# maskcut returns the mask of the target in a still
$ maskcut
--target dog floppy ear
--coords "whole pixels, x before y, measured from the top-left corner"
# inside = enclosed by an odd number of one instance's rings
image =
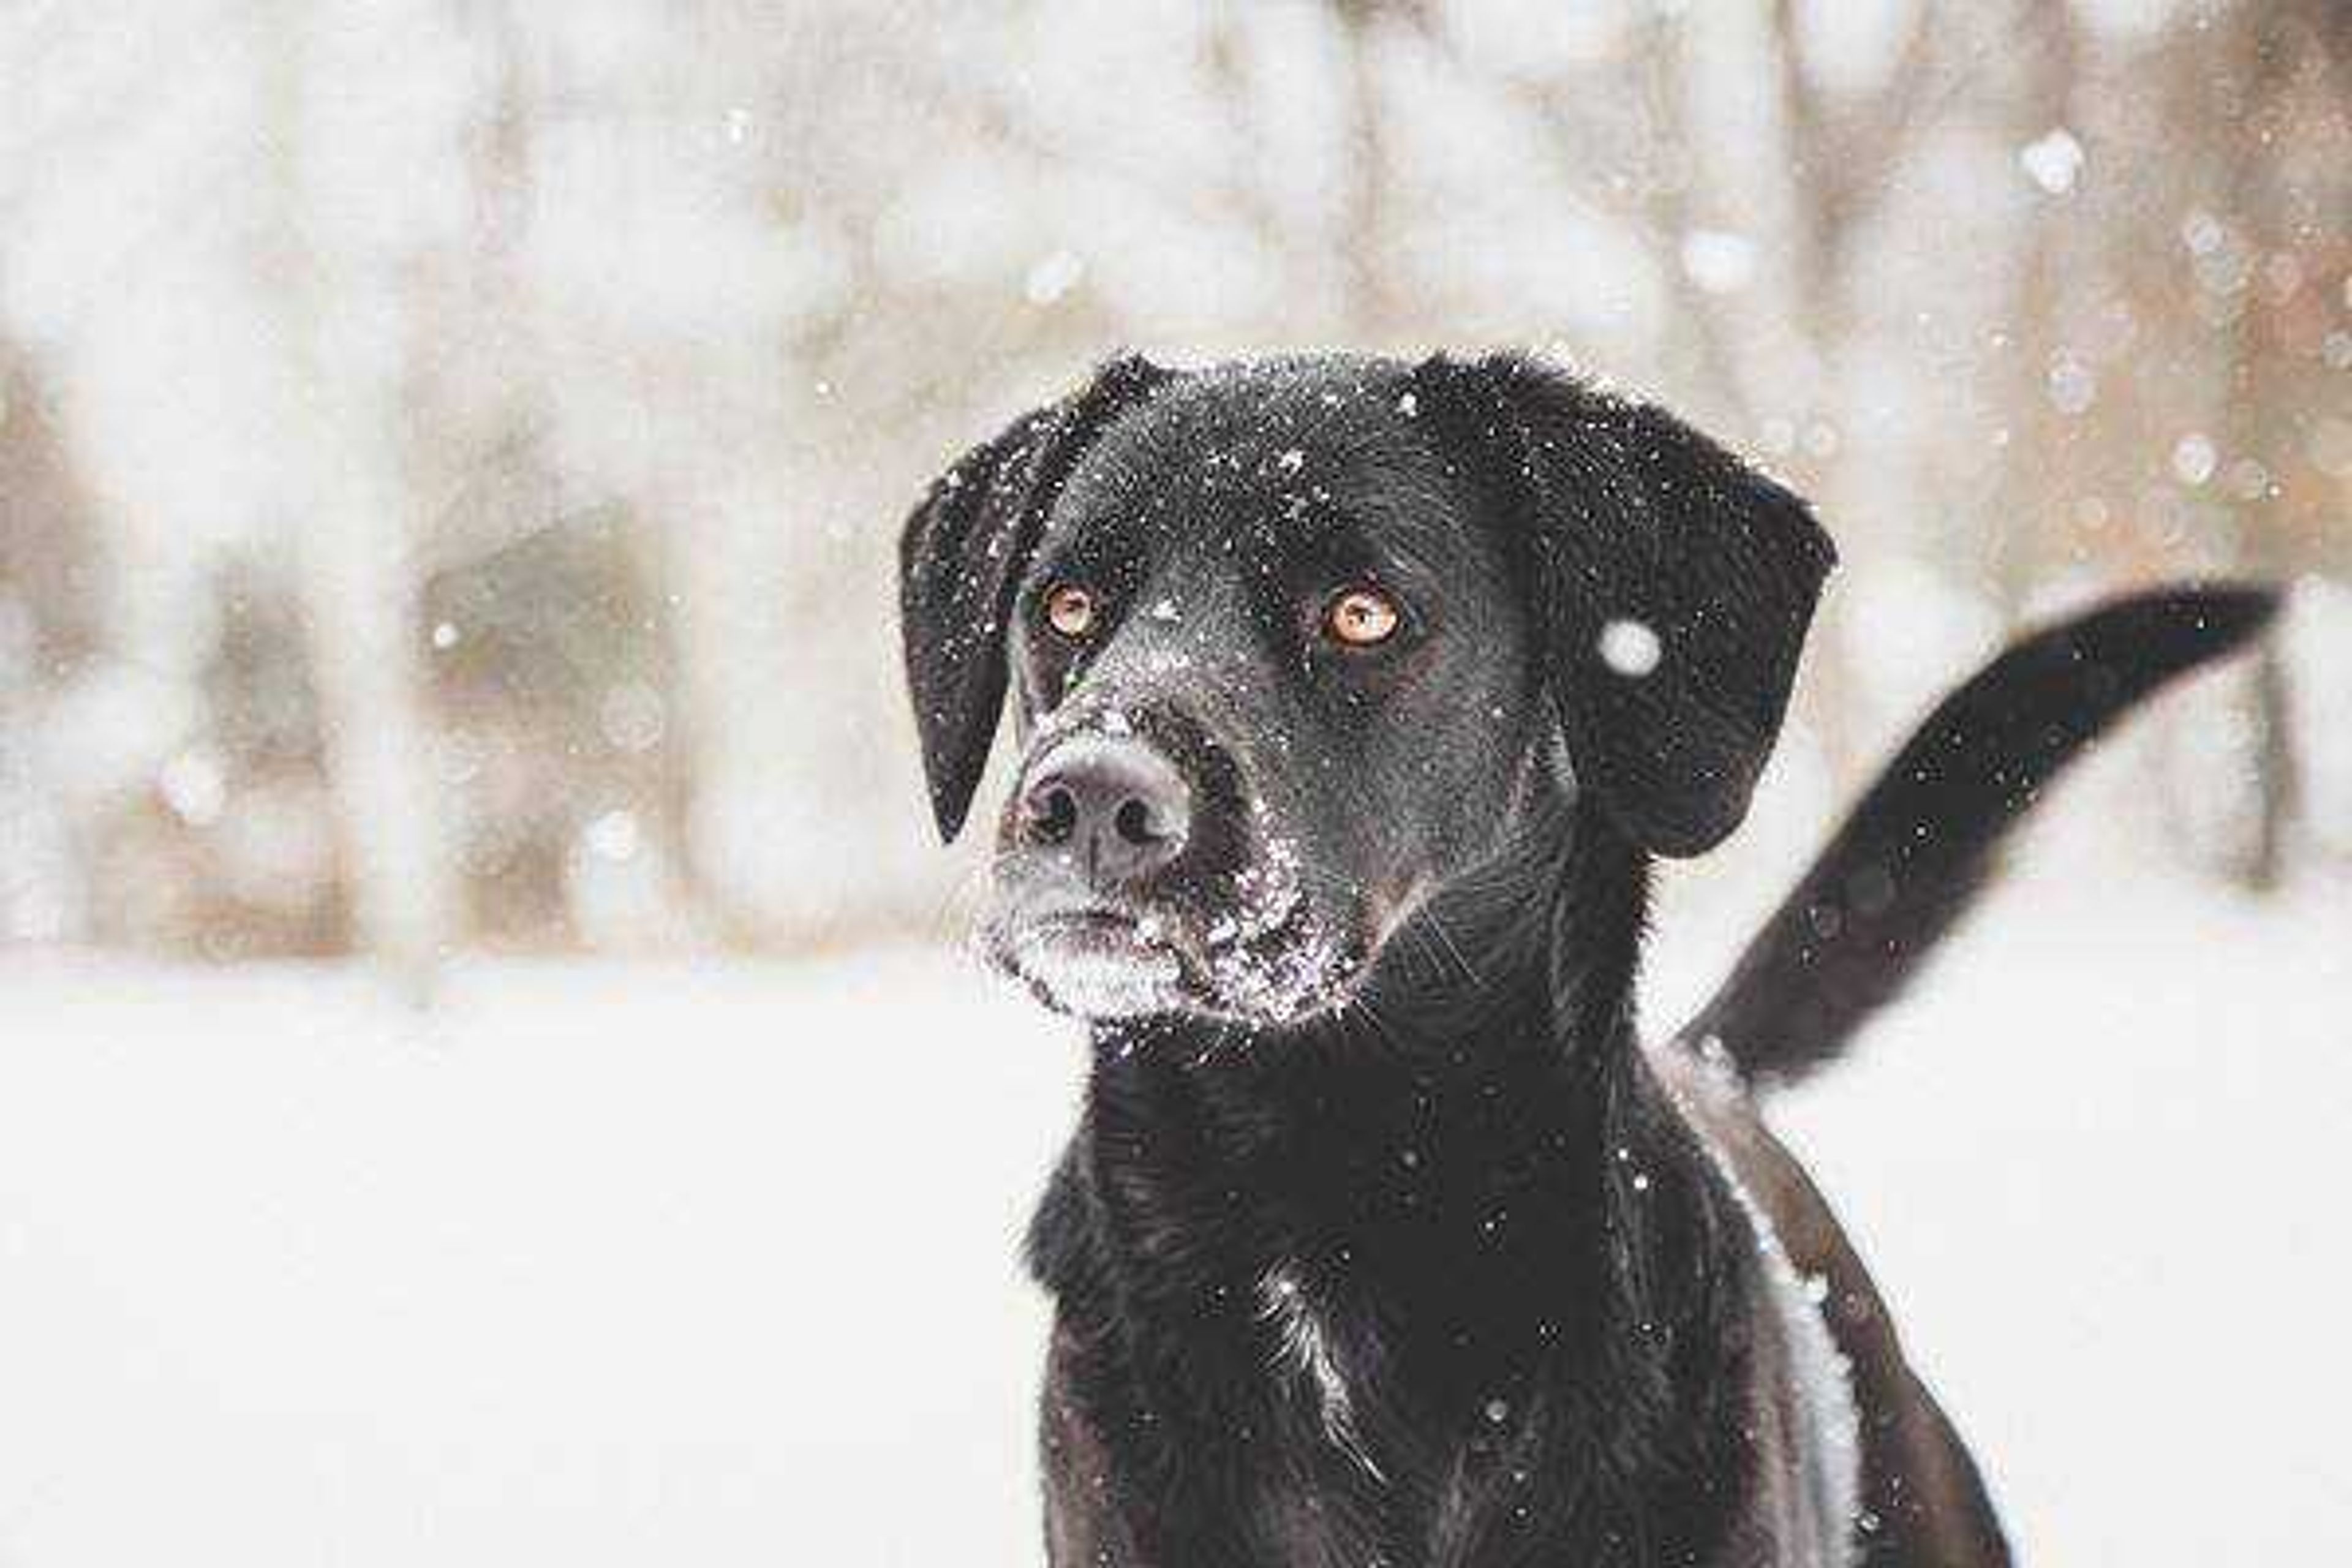
[[[1053,501],[1072,466],[1104,426],[1171,374],[1137,355],[1108,363],[1078,394],[1019,417],[999,436],[970,450],[940,478],[908,518],[900,537],[900,605],[905,664],[934,816],[943,839],[952,840],[962,826],[989,753],[1007,689],[1006,632],[1020,579]]]
[[[1434,357],[1413,373],[1451,414],[1454,438],[1472,447],[1495,503],[1506,511],[1533,584],[1538,642],[1574,766],[1633,842],[1666,856],[1694,856],[1719,843],[1740,821],[1782,721],[1804,635],[1835,551],[1802,500],[1665,413],[1597,392],[1559,371],[1519,355],[1496,355],[1469,364]]]

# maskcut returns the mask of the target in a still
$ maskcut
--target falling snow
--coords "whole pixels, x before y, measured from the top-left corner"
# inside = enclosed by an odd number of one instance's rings
[[[1065,248],[1053,251],[1037,260],[1029,269],[1024,281],[1024,295],[1031,304],[1042,307],[1058,302],[1078,284],[1085,275],[1085,261],[1075,251]]]
[[[1680,249],[1680,260],[1685,272],[1697,288],[1709,294],[1733,294],[1748,286],[1755,275],[1757,249],[1754,240],[1735,232],[1700,228],[1685,234]]]
[[[2083,147],[2071,132],[2061,126],[2018,150],[2018,162],[2033,184],[2049,195],[2065,195],[2074,188],[2084,166],[2085,155]]]
[[[2182,483],[2191,486],[2202,486],[2213,476],[2218,461],[2218,453],[2213,442],[2202,433],[2190,433],[2180,437],[2174,447],[2171,456],[2172,471]]]
[[[1602,627],[1598,645],[1600,656],[1612,671],[1629,679],[1647,677],[1656,669],[1662,658],[1662,646],[1657,633],[1646,623],[1629,618],[1612,619]]]

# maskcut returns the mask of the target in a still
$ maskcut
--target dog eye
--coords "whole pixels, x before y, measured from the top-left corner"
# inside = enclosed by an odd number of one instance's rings
[[[1050,589],[1043,600],[1045,617],[1049,626],[1058,635],[1074,640],[1085,637],[1093,628],[1097,612],[1094,599],[1087,590],[1075,584],[1064,584]]]
[[[1402,621],[1402,611],[1394,600],[1377,589],[1359,585],[1340,592],[1327,605],[1323,619],[1324,635],[1339,643],[1354,647],[1370,647],[1383,643],[1395,634]]]

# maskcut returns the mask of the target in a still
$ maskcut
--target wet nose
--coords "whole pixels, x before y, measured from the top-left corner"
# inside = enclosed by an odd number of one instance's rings
[[[1174,860],[1185,845],[1191,820],[1191,791],[1181,773],[1155,749],[1135,739],[1083,735],[1056,746],[1031,779],[1021,798],[1021,830],[1031,844],[1069,847],[1086,867],[1090,879],[1101,882],[1131,882],[1142,879]]]

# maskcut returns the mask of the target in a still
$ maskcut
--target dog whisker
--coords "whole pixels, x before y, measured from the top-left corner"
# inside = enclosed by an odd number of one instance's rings
[[[1446,931],[1442,919],[1433,908],[1423,907],[1416,918],[1425,921],[1436,942],[1459,968],[1462,977],[1474,985],[1484,985],[1479,973]]]

